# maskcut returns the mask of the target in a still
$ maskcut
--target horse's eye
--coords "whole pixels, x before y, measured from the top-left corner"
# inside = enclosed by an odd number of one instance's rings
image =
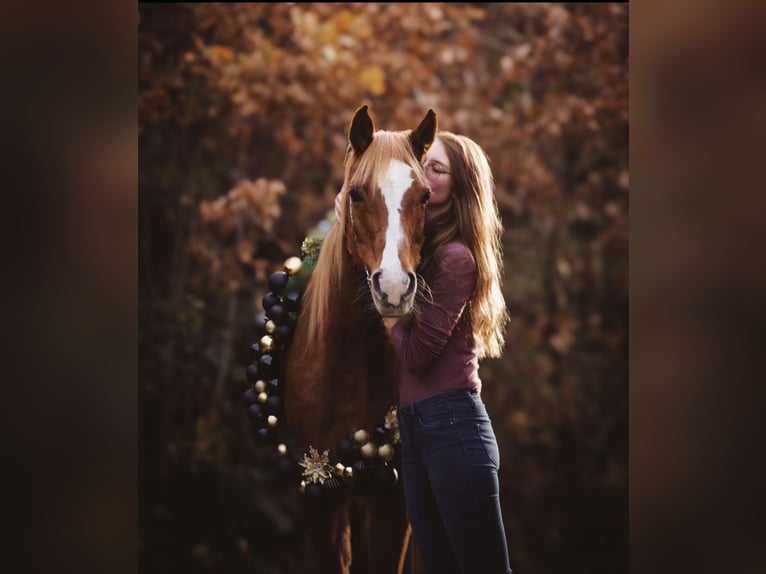
[[[426,190],[422,195],[420,199],[420,204],[425,205],[428,201],[429,200],[431,195],[431,191],[430,190]]]
[[[362,196],[361,191],[358,187],[354,186],[349,189],[349,198],[350,196],[352,202],[357,203],[362,201]]]

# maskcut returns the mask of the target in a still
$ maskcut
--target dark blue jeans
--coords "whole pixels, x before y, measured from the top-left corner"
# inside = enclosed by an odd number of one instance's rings
[[[495,435],[484,405],[478,393],[466,391],[448,391],[397,409],[402,445],[402,478],[407,508],[415,542],[428,572],[434,574],[511,574],[508,552],[499,499],[499,454]]]

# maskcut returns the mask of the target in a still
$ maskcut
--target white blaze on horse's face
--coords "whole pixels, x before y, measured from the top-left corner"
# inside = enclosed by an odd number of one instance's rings
[[[350,202],[344,223],[352,229],[345,237],[347,248],[353,259],[367,268],[372,298],[379,313],[384,316],[399,316],[411,311],[417,284],[415,270],[420,258],[420,250],[423,240],[424,207],[430,193],[427,181],[417,166],[436,136],[437,126],[436,114],[430,109],[416,129],[397,132],[376,131],[365,104],[355,112],[349,131],[349,154],[347,158],[345,182]],[[404,159],[411,156],[411,161]]]
[[[399,251],[410,247],[403,222],[402,204],[405,193],[413,186],[412,167],[401,161],[395,160],[390,163],[385,175],[377,182],[387,209],[387,226],[380,268],[372,273],[372,289],[373,299],[379,311],[384,315],[401,315],[409,312],[412,304],[416,281],[413,270],[406,270],[403,266]]]

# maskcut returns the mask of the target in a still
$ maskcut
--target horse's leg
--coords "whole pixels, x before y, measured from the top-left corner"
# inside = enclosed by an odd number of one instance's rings
[[[316,574],[350,574],[351,550],[349,511],[350,500],[346,499],[336,500],[303,500],[303,514],[305,521],[305,526],[314,549],[315,567]]]
[[[366,500],[354,499],[350,507],[351,539],[353,559],[351,570],[351,574],[370,574],[369,563],[370,541],[368,536],[369,530],[369,513]]]
[[[409,529],[410,534],[408,546],[406,550],[406,555],[403,563],[402,574],[426,574],[425,568],[422,563],[422,561],[413,537],[411,535],[411,525]]]
[[[401,485],[399,484],[392,489],[386,492],[376,494],[366,499],[365,504],[367,515],[367,528],[364,533],[365,537],[367,571],[371,574],[399,574],[400,566],[404,563],[403,554],[407,540],[407,528],[408,524]]]

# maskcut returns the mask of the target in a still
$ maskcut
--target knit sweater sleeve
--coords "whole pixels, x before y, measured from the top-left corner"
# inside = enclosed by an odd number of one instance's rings
[[[419,297],[418,312],[414,320],[398,322],[392,331],[392,339],[401,361],[408,372],[415,374],[422,373],[428,370],[440,356],[452,334],[474,290],[477,278],[477,270],[475,261],[469,249],[463,243],[453,242],[443,248],[438,259],[434,263],[435,271],[428,280],[428,288],[423,297]]]

